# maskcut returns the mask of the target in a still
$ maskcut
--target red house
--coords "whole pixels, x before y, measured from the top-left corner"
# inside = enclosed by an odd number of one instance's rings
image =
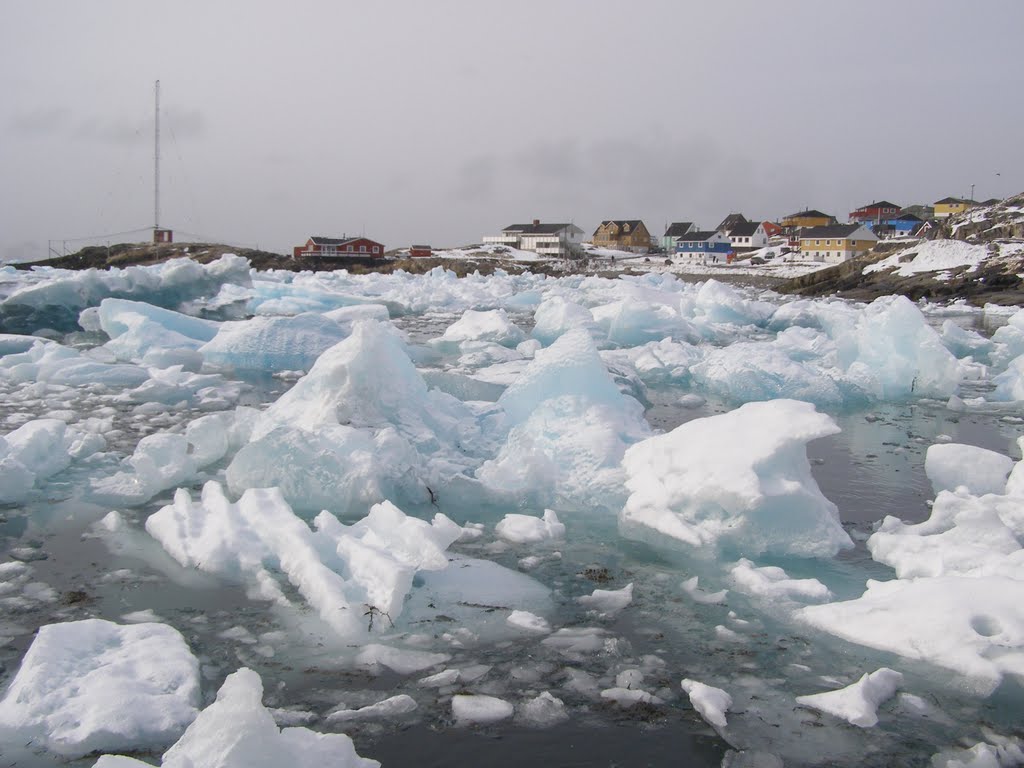
[[[432,249],[430,245],[411,245],[409,251],[410,257],[415,258],[430,257],[432,254]]]
[[[893,203],[884,200],[875,202],[857,209],[849,214],[849,220],[851,223],[856,222],[880,222],[892,219],[899,215],[901,208]]]
[[[311,236],[303,246],[296,246],[293,250],[293,257],[347,258],[351,257],[370,258],[382,258],[385,250],[382,244],[364,237],[347,237],[337,238],[318,236]]]

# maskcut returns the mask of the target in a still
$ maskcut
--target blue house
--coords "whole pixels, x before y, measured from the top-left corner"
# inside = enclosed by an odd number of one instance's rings
[[[922,224],[923,220],[912,214],[904,214],[878,222],[864,224],[879,237],[883,238],[913,235]]]
[[[725,260],[732,252],[732,246],[728,237],[719,231],[694,231],[683,234],[677,238],[676,252],[677,256],[698,257],[705,261],[710,260]]]

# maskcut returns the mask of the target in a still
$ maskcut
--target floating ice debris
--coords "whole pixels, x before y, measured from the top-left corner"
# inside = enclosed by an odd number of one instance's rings
[[[188,492],[179,488],[173,504],[164,507],[147,520],[146,528],[182,566],[196,568],[249,584],[253,593],[286,605],[284,595],[268,569],[280,570],[331,627],[344,636],[370,631],[376,622],[379,632],[398,618],[416,570],[448,567],[443,552],[462,530],[442,515],[436,515],[433,524],[408,517],[388,502],[375,506],[365,519],[346,527],[326,511],[316,518],[316,532],[294,514],[276,489],[249,490],[233,505],[216,482],[206,484],[200,502],[193,502]],[[347,573],[344,577],[327,563],[336,563]],[[325,562],[325,553],[335,553]]]
[[[309,370],[322,353],[346,337],[347,331],[335,321],[317,313],[305,313],[289,317],[274,317],[258,316],[247,320],[225,322],[214,337],[200,347],[199,351],[206,362],[218,367],[242,370],[268,371]]]
[[[573,329],[582,329],[589,334],[600,335],[600,330],[590,310],[563,297],[555,295],[546,298],[535,310],[532,336],[546,345],[550,345],[560,336]]]
[[[638,402],[621,394],[588,335],[581,330],[570,330],[550,347],[539,351],[533,361],[498,400],[511,429],[496,458],[484,463],[475,475],[486,486],[508,496],[569,509],[605,507],[621,495],[621,460],[626,447],[651,433]]]
[[[390,719],[415,711],[418,705],[413,698],[405,694],[400,694],[383,700],[377,703],[356,709],[344,709],[331,712],[325,718],[325,722],[332,723],[367,720]]]
[[[496,534],[505,540],[515,543],[534,543],[549,540],[555,540],[563,538],[565,534],[565,525],[560,522],[556,513],[552,510],[545,509],[542,518],[521,514],[507,514],[495,527]]]
[[[487,341],[514,348],[526,339],[526,334],[514,324],[503,309],[485,311],[466,310],[460,319],[448,327],[441,338],[445,341]]]
[[[412,674],[444,663],[450,660],[450,655],[387,646],[378,644],[370,644],[363,647],[354,659],[357,664],[364,667],[385,667],[399,674]]]
[[[509,702],[499,698],[485,695],[454,695],[452,699],[452,711],[455,718],[461,724],[487,724],[510,718],[514,711],[514,706]]]
[[[350,738],[344,734],[315,732],[303,727],[278,728],[271,711],[262,705],[263,686],[258,674],[245,667],[228,676],[218,693],[216,701],[200,713],[177,742],[163,755],[162,768],[279,768],[284,765],[299,768],[379,768],[381,763],[358,756]],[[149,764],[119,756],[104,756],[95,764],[100,768],[138,768]]]
[[[250,444],[241,450],[227,470],[228,485],[238,494],[247,488],[277,486],[292,504],[303,510],[331,509],[344,515],[389,497],[424,504],[456,477],[478,464],[471,456],[478,428],[472,412],[455,397],[428,388],[394,333],[377,321],[357,321],[350,336],[321,355],[309,373],[265,411],[255,423]]]
[[[705,592],[698,587],[699,577],[695,576],[682,582],[681,587],[695,602],[705,604],[719,604],[724,603],[729,591],[725,589],[713,593]]]
[[[691,703],[704,720],[717,729],[722,729],[728,726],[725,713],[730,709],[733,703],[732,697],[722,689],[689,679],[683,679],[680,686],[688,695]]]
[[[1016,768],[1024,764],[1024,742],[1018,737],[1001,735],[984,726],[980,728],[986,741],[976,743],[968,749],[955,749],[945,750],[931,757],[932,768]]]
[[[546,728],[568,720],[569,716],[562,700],[554,696],[549,691],[544,691],[534,698],[526,700],[518,708],[518,719],[533,727]]]
[[[595,589],[591,594],[577,598],[578,602],[588,608],[604,615],[613,616],[628,606],[633,601],[633,583],[630,583],[618,590],[609,590]]]
[[[453,685],[460,681],[460,672],[456,669],[447,669],[435,674],[419,679],[418,684],[425,687],[432,687],[441,688]]]
[[[800,704],[836,716],[862,728],[872,727],[878,723],[877,709],[880,705],[895,695],[896,691],[903,683],[903,674],[888,668],[882,668],[871,673],[864,674],[859,681],[841,689],[812,695],[798,696],[795,701]]]
[[[562,628],[542,641],[542,645],[566,654],[592,653],[604,650],[610,641],[605,631],[598,628]]]
[[[944,576],[933,578],[901,579],[885,582],[869,580],[864,595],[854,600],[804,607],[797,612],[798,617],[825,631],[863,645],[932,663],[963,675],[963,685],[981,696],[991,695],[1007,673],[1019,676],[1024,668],[1024,581],[998,576],[980,577]]]
[[[746,554],[770,553],[817,557],[830,556],[853,543],[840,524],[837,508],[822,494],[810,471],[805,445],[808,441],[836,433],[839,428],[829,416],[817,412],[811,404],[787,399],[761,403],[748,403],[731,412],[685,423],[668,434],[653,437],[628,449],[623,460],[630,495],[619,517],[621,531],[627,536],[654,540],[663,544],[667,540],[697,548],[727,546]]]
[[[97,619],[42,626],[0,704],[0,724],[64,757],[78,757],[95,751],[160,748],[179,736],[196,715],[199,698],[199,666],[178,630],[163,624],[147,623],[124,626]]]
[[[506,620],[509,625],[533,633],[546,634],[551,631],[551,627],[548,621],[541,617],[526,611],[512,611],[508,616]]]
[[[1000,494],[1004,493],[1008,476],[1014,464],[1013,460],[1003,454],[974,446],[951,443],[931,445],[926,454],[925,471],[936,493],[943,490],[954,490],[960,486],[966,487],[969,492],[979,496],[987,493]]]
[[[743,557],[730,571],[731,579],[739,591],[767,599],[826,600],[831,597],[831,593],[826,586],[816,579],[793,579],[781,568],[774,566],[757,567],[749,560]]]

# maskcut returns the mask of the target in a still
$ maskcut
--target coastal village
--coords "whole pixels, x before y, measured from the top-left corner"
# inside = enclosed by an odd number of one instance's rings
[[[841,263],[870,252],[881,241],[913,240],[937,235],[944,220],[977,207],[995,205],[999,200],[976,201],[948,196],[929,205],[901,206],[886,200],[874,201],[850,212],[842,224],[836,216],[814,209],[801,210],[776,221],[749,217],[732,211],[714,228],[702,228],[690,220],[667,224],[661,234],[650,229],[642,219],[605,219],[587,238],[588,233],[572,222],[547,222],[536,218],[531,222],[506,226],[497,234],[483,235],[479,248],[494,253],[527,252],[543,259],[567,259],[621,255],[646,256],[658,255],[674,263],[731,264],[745,259],[759,265],[775,259],[796,263],[828,265]],[[312,236],[293,250],[293,258],[382,259],[389,253],[384,244],[365,236]],[[397,250],[402,257],[421,258],[434,256],[435,249],[423,243]]]

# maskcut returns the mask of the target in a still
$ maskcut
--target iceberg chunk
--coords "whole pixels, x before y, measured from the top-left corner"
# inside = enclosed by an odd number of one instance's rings
[[[503,309],[487,311],[466,310],[460,319],[448,327],[441,338],[445,341],[482,341],[495,343],[514,348],[526,339],[526,334],[513,323]]]
[[[356,752],[352,741],[346,734],[318,733],[304,727],[277,728],[272,712],[262,705],[263,687],[259,675],[248,668],[242,668],[227,677],[219,691],[215,702],[202,711],[177,742],[163,755],[162,768],[279,768],[284,765],[299,768],[380,768],[380,762],[360,757]],[[104,756],[95,764],[101,768],[131,768],[148,764],[118,756]]]
[[[626,483],[630,495],[619,516],[620,529],[627,536],[673,541],[697,549],[724,545],[748,555],[768,553],[815,557],[831,556],[853,544],[841,525],[837,508],[822,494],[810,471],[805,446],[808,441],[839,432],[837,424],[808,403],[790,400],[779,400],[747,404],[733,411],[688,422],[669,433],[650,438],[628,449],[623,462],[628,478]]]
[[[722,689],[689,679],[683,679],[680,686],[688,695],[691,703],[705,721],[717,729],[725,728],[727,724],[726,713],[733,704],[731,696]]]
[[[874,727],[878,721],[877,710],[880,705],[894,696],[903,681],[902,674],[888,668],[882,668],[870,673],[864,674],[859,681],[842,689],[811,695],[800,696],[796,698],[797,703],[838,717],[862,728]]]
[[[214,337],[200,347],[199,351],[207,362],[220,368],[273,372],[289,370],[302,371],[310,369],[321,354],[345,338],[347,332],[336,322],[318,313],[304,313],[290,317],[270,316],[257,316],[244,321],[225,322]]]
[[[926,453],[925,472],[936,493],[943,490],[954,490],[960,486],[966,487],[971,494],[980,495],[988,493],[1001,494],[1005,492],[1007,479],[1014,463],[1012,459],[997,452],[974,446],[951,443],[930,445]]]
[[[179,736],[196,716],[199,697],[199,665],[179,632],[165,624],[145,623],[123,626],[97,619],[42,626],[26,654],[15,677],[0,704],[0,725],[14,729],[52,752],[67,757],[77,757],[101,750],[145,749],[164,746]]]

